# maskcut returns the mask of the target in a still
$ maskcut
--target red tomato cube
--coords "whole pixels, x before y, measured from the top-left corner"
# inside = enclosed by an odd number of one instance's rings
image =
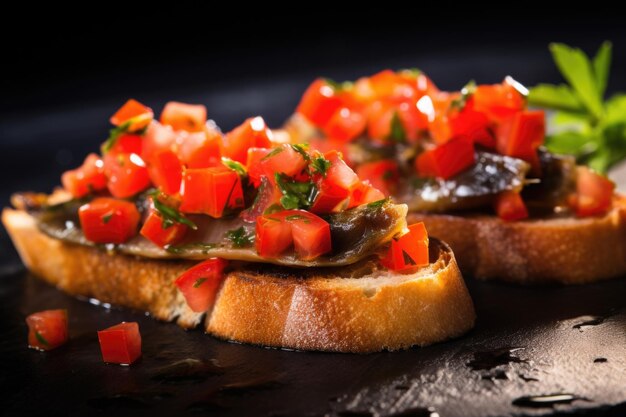
[[[612,206],[615,184],[607,178],[597,173],[586,167],[577,167],[577,182],[576,205],[575,204],[576,214],[580,217],[592,216],[605,214]]]
[[[131,132],[143,129],[145,127],[152,121],[154,115],[152,109],[144,105],[133,99],[129,99],[110,119],[110,122],[114,125],[118,126],[122,124],[131,121],[127,131]]]
[[[452,177],[473,165],[475,161],[474,146],[472,141],[464,138],[459,138],[437,146],[435,149],[423,152],[417,157],[415,162],[418,173],[423,176],[432,176],[447,179]]]
[[[419,268],[417,267],[429,265],[429,238],[424,223],[420,222],[409,226],[409,231],[402,236],[392,239],[390,247],[386,255],[380,262],[389,269],[397,271],[404,271]]]
[[[138,324],[135,322],[123,322],[103,330],[97,332],[102,355],[104,363],[112,363],[124,365],[129,365],[136,361],[141,355],[141,337]]]
[[[212,258],[202,262],[189,269],[176,279],[175,284],[184,296],[190,309],[195,312],[205,312],[213,305],[216,294],[223,279],[223,272],[228,264],[228,261],[218,258]]]
[[[386,197],[394,193],[397,187],[400,175],[398,165],[396,161],[387,159],[373,162],[365,163],[357,167],[357,174],[360,179],[369,181],[373,187],[381,191]]]
[[[66,343],[68,339],[68,327],[67,310],[46,310],[29,315],[26,319],[29,330],[28,340],[29,346],[34,349],[46,351],[56,348]]]
[[[225,140],[224,155],[229,158],[243,164],[246,163],[248,149],[255,147],[266,148],[271,147],[271,141],[273,136],[271,131],[267,126],[262,117],[255,117],[248,119],[227,134]]]
[[[182,130],[190,132],[198,132],[203,131],[207,120],[207,111],[205,105],[195,105],[171,101],[166,104],[161,114],[160,121],[162,124],[171,126],[175,130]]]
[[[67,171],[62,175],[61,180],[64,187],[73,197],[78,198],[83,197],[91,192],[103,190],[107,187],[107,178],[104,171],[104,163],[97,155],[92,153],[87,156],[81,167]]]
[[[169,195],[179,194],[182,177],[182,165],[176,154],[170,150],[163,150],[155,153],[148,166],[148,170],[149,176],[153,184],[160,188],[163,192]]]
[[[321,78],[314,81],[307,89],[303,95],[297,108],[296,112],[302,115],[312,123],[320,127],[324,126],[341,106],[342,102],[341,98],[336,95],[333,87],[325,80]]]
[[[183,239],[189,227],[180,223],[173,222],[173,224],[164,224],[162,215],[152,209],[140,231],[140,234],[160,247],[164,247],[168,245],[175,245]]]
[[[223,166],[217,167],[197,169],[188,169],[184,171],[181,187],[181,200],[180,211],[187,213],[193,213],[206,214],[215,218],[222,217],[225,211],[244,207],[243,191],[240,177],[236,172]]]
[[[495,208],[497,214],[502,220],[509,221],[514,221],[523,219],[529,216],[527,209],[519,193],[512,191],[504,191],[497,196]]]
[[[101,197],[95,199],[79,208],[79,217],[82,230],[86,238],[91,241],[97,243],[111,243],[118,244],[123,243],[136,235],[140,216],[135,204],[128,201],[118,200],[111,198]]]
[[[149,187],[151,183],[148,171],[144,162],[138,154],[132,153],[116,153],[108,152],[104,158],[104,169],[108,179],[107,187],[113,196],[119,198],[126,198],[131,197]]]

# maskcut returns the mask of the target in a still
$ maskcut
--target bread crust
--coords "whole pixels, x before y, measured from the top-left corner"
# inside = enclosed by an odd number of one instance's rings
[[[626,206],[623,199],[617,199],[613,209],[604,216],[584,218],[561,218],[505,222],[494,216],[482,215],[458,215],[409,213],[407,220],[409,224],[420,221],[425,223],[430,234],[446,241],[452,248],[464,274],[480,279],[497,279],[520,284],[545,284],[549,283],[580,284],[605,280],[626,274]]]
[[[373,268],[365,278],[353,278],[354,268],[338,268],[323,276],[291,269],[281,269],[289,273],[271,273],[261,267],[236,266],[226,274],[212,311],[208,311],[203,325],[208,333],[224,339],[267,346],[296,349],[362,353],[427,345],[461,335],[473,327],[475,316],[473,305],[453,255],[446,245],[433,240],[431,250],[434,263],[414,274],[393,274]],[[187,329],[201,323],[205,315],[191,311],[172,281],[195,262],[151,260],[117,254],[110,254],[100,249],[64,243],[46,236],[37,229],[34,219],[24,211],[3,209],[2,219],[25,265],[38,276],[70,294],[96,298],[102,301],[148,312],[158,319],[176,322]]]

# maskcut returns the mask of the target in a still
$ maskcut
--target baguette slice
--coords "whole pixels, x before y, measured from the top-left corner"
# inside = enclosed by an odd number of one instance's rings
[[[603,217],[575,218],[562,218],[505,222],[494,216],[482,215],[456,215],[409,213],[407,220],[409,224],[422,220],[431,234],[448,242],[459,261],[459,265],[464,274],[480,279],[498,279],[521,284],[545,284],[549,283],[580,284],[604,280],[626,274],[626,205],[623,198],[617,198],[614,208]]]
[[[475,316],[473,305],[452,253],[447,245],[431,239],[431,265],[411,274],[395,274],[378,268],[377,263],[366,260],[350,267],[293,269],[260,264],[236,264],[226,275],[212,311],[207,313],[204,325],[208,333],[227,340],[284,348],[362,353],[427,345],[461,335],[473,327]],[[46,236],[37,229],[34,219],[24,211],[4,209],[2,219],[25,265],[38,276],[70,294],[96,298],[102,301],[148,312],[160,320],[173,321],[186,328],[199,325],[205,315],[192,312],[173,284],[178,275],[190,267],[194,262],[153,260],[108,253],[99,249],[64,243]]]

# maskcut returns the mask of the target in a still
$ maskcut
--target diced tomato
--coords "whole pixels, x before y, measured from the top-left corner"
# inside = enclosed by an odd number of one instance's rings
[[[136,207],[133,203],[127,201],[104,197],[99,197],[84,205],[79,208],[79,216],[81,227],[86,238],[90,241],[97,243],[110,243],[119,244],[125,242],[137,234],[137,227],[140,219],[140,215]]]
[[[336,151],[331,151],[324,154],[324,158],[330,162],[330,166],[326,172],[325,176],[318,176],[317,182],[318,190],[318,194],[312,207],[311,211],[315,213],[326,213],[340,211],[348,205],[349,201],[347,200],[352,190],[359,182],[359,178],[349,166],[344,162],[340,153]]]
[[[350,144],[346,142],[341,142],[334,140],[330,138],[313,138],[308,141],[311,151],[318,151],[324,153],[335,150],[341,153],[344,161],[350,166],[353,166],[349,158],[350,154]]]
[[[182,293],[190,309],[195,312],[205,312],[211,308],[214,302],[216,294],[224,277],[223,272],[229,262],[220,258],[210,258],[198,264],[186,271],[176,279],[174,283]]]
[[[470,108],[466,108],[461,111],[456,113],[453,117],[450,117],[451,131],[452,137],[461,137],[466,138],[474,142],[482,145],[488,148],[493,148],[497,145],[495,139],[489,128],[489,121],[487,117],[484,113],[478,112]]]
[[[475,162],[474,147],[472,141],[463,138],[459,138],[440,145],[433,149],[422,153],[416,158],[416,168],[418,173],[422,176],[432,176],[447,179],[461,172],[471,166]]]
[[[104,163],[97,155],[92,153],[87,156],[81,167],[67,171],[62,175],[61,180],[64,187],[73,197],[78,198],[82,197],[92,192],[106,189],[107,183],[107,179],[104,170]]]
[[[138,154],[114,153],[108,152],[104,158],[104,170],[108,178],[107,187],[113,196],[119,198],[125,198],[130,197],[144,190],[149,187],[151,183],[148,171],[144,162]]]
[[[495,209],[497,214],[502,220],[509,221],[514,221],[523,219],[528,217],[528,211],[519,193],[512,191],[504,191],[498,195],[495,204]]]
[[[133,99],[130,99],[110,118],[110,122],[114,125],[119,126],[127,122],[131,122],[127,130],[131,132],[137,131],[144,128],[153,120],[154,114],[150,108]]]
[[[145,222],[140,231],[140,234],[160,247],[164,247],[168,245],[174,245],[181,241],[184,237],[188,229],[186,225],[177,222],[165,223],[163,218],[156,210],[151,210]]]
[[[420,222],[409,226],[409,231],[401,236],[393,238],[389,249],[385,256],[381,261],[384,266],[391,270],[398,271],[403,271],[417,268],[429,264],[429,238],[424,223]]]
[[[243,164],[246,163],[248,149],[254,147],[263,147],[267,148],[271,147],[272,133],[261,116],[248,119],[242,124],[228,133],[225,138],[224,155],[227,157]]]
[[[481,85],[477,86],[472,96],[471,107],[476,111],[486,114],[490,121],[495,122],[500,122],[505,119],[524,109],[526,104],[526,100],[514,86],[506,82],[500,84],[490,85]]]
[[[302,210],[288,210],[257,217],[256,232],[256,247],[259,255],[271,258],[281,254],[293,244],[298,257],[303,260],[312,260],[327,252],[331,251],[331,245],[330,226],[326,221],[312,213]]]
[[[134,134],[123,134],[118,137],[113,145],[109,151],[109,153],[134,153],[138,155],[142,155],[142,145],[143,139],[140,135]]]
[[[310,85],[304,93],[298,106],[296,112],[302,115],[312,123],[317,126],[321,127],[325,126],[338,109],[342,106],[343,103],[340,97],[336,94],[335,90],[326,80],[319,78]]]
[[[544,111],[522,111],[514,114],[514,116],[503,121],[497,128],[497,142],[496,146],[499,153],[523,159],[530,163],[537,172],[540,168],[537,152],[538,147],[544,142],[545,136],[545,116]]]
[[[391,134],[392,121],[396,110],[391,104],[379,100],[373,102],[368,108],[368,116],[367,133],[369,138],[377,140],[385,143]]]
[[[246,162],[246,166],[248,173],[249,178],[252,183],[255,187],[259,187],[261,180],[261,176],[263,173],[262,167],[260,161],[272,151],[268,148],[261,148],[253,147],[248,149],[247,157]]]
[[[302,173],[304,169],[308,166],[308,162],[302,154],[294,148],[294,146],[288,144],[284,144],[279,147],[275,148],[268,154],[260,160],[260,171],[272,182],[274,182],[274,173],[283,173],[289,176],[294,177]]]
[[[166,150],[173,150],[176,141],[177,135],[170,126],[163,125],[157,122],[153,122],[148,127],[143,138],[143,146],[141,156],[143,160],[150,164],[154,154]]]
[[[348,142],[362,134],[366,126],[366,118],[361,112],[353,110],[347,107],[340,107],[333,115],[323,128],[324,131],[328,137],[338,141]]]
[[[180,132],[177,137],[176,141],[178,148],[178,154],[182,163],[188,168],[206,168],[221,165],[222,145],[222,134],[216,131],[207,129],[206,131],[190,133],[184,132]]]
[[[188,169],[183,172],[183,176],[181,184],[181,202],[180,211],[187,213],[193,213],[206,214],[215,218],[222,217],[226,211],[239,208],[243,208],[244,202],[241,180],[238,174],[234,171],[223,166],[198,169]]]
[[[68,339],[68,329],[67,310],[62,309],[58,310],[47,310],[31,314],[25,319],[29,329],[28,341],[29,347],[39,350],[47,351],[58,347],[66,343]]]
[[[615,185],[612,181],[586,167],[581,166],[577,168],[577,192],[575,202],[576,214],[581,217],[594,216],[604,214],[611,209]]]
[[[263,257],[270,258],[274,258],[280,255],[292,245],[293,241],[291,224],[283,220],[282,216],[276,216],[275,214],[259,215],[256,220],[256,234],[255,243],[258,254]]]
[[[381,191],[386,197],[394,193],[398,183],[400,175],[398,165],[395,160],[388,159],[373,162],[365,163],[357,167],[357,174],[360,179],[369,181],[373,187]]]
[[[353,190],[348,208],[351,208],[381,200],[385,198],[385,195],[381,191],[374,187],[367,181],[363,181],[357,185]]]
[[[379,101],[372,102],[368,109],[368,128],[367,132],[369,137],[384,142],[391,140],[401,140],[416,141],[420,136],[422,131],[428,127],[428,119],[426,115],[418,110],[415,102],[406,101],[394,104],[387,102]],[[400,123],[402,137],[394,138],[392,130],[395,117]]]
[[[205,105],[195,105],[171,101],[166,104],[161,114],[160,120],[162,124],[171,126],[175,130],[184,130],[190,132],[198,132],[203,131],[207,120],[207,111]]]
[[[98,331],[98,338],[104,363],[112,363],[125,365],[129,365],[136,361],[141,355],[141,338],[138,323],[134,322],[123,322],[103,330]]]
[[[266,177],[262,177],[258,189],[257,194],[252,205],[246,210],[242,211],[241,216],[244,221],[252,223],[256,221],[258,217],[265,213],[267,209],[275,205],[280,205],[280,200],[283,195],[279,188]]]
[[[163,150],[154,155],[148,167],[149,176],[153,184],[158,187],[167,194],[172,195],[179,193],[182,176],[182,165],[176,154],[170,150]]]

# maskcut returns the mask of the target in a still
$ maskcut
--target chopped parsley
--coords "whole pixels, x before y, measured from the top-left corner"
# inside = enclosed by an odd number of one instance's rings
[[[113,215],[112,211],[102,216],[102,220],[103,224],[108,224],[111,219],[112,219]]]
[[[282,206],[286,209],[308,209],[313,203],[317,195],[318,191],[314,183],[310,181],[304,182],[299,182],[295,180],[283,173],[275,173],[276,182],[283,195],[280,201]]]
[[[310,220],[304,216],[297,214],[293,215],[291,215],[286,217],[285,219],[288,221],[302,220],[305,223],[310,223]]]
[[[207,278],[201,277],[203,278],[199,278],[194,282],[193,287],[194,288],[196,288],[200,287],[203,283],[207,281]]]
[[[289,146],[291,146],[293,150],[301,154],[305,161],[310,161],[310,157],[308,153],[309,145],[307,144],[293,144]]]
[[[388,200],[389,199],[380,199],[382,200],[375,201],[367,204],[367,207],[370,208],[379,208],[383,206]]]
[[[264,210],[263,214],[266,215],[270,215],[283,210],[283,208],[281,205],[277,204],[273,204]]]
[[[349,81],[339,82],[329,78],[324,78],[324,80],[328,86],[329,86],[336,92],[342,92],[342,91],[351,89],[353,87],[353,83]]]
[[[331,164],[331,162],[323,157],[324,156],[320,156],[315,158],[311,161],[311,165],[312,167],[314,172],[318,173],[324,177],[326,177],[328,169],[330,168]]]
[[[475,80],[470,80],[461,90],[461,96],[457,99],[453,100],[451,103],[451,107],[460,110],[464,109],[465,106],[470,97],[475,93],[477,86]]]
[[[197,249],[201,250],[203,254],[207,254],[211,250],[219,247],[219,244],[211,243],[188,243],[190,244],[178,245],[166,245],[165,249],[168,253],[175,254],[181,254],[187,251],[191,251]]]
[[[266,160],[282,152],[283,152],[284,148],[282,147],[277,147],[261,159],[261,161]]]
[[[39,331],[35,331],[35,336],[38,341],[43,345],[45,346],[49,346],[49,343],[43,336]]]
[[[237,161],[235,161],[229,158],[223,157],[222,158],[222,162],[225,166],[234,171],[239,175],[243,177],[247,175],[247,171],[243,164]]]
[[[393,117],[392,115],[390,130],[389,139],[397,143],[402,143],[406,141],[406,132],[398,113],[399,112],[394,112]]]
[[[162,227],[166,229],[174,224],[172,223],[179,223],[187,226],[194,230],[198,228],[196,224],[182,215],[178,210],[167,205],[161,202],[158,198],[160,194],[160,191],[156,190],[149,194],[152,198],[153,203],[156,210],[161,216],[163,219]]]
[[[254,235],[247,232],[245,228],[242,226],[240,227],[226,232],[226,237],[231,241],[234,248],[241,248],[251,246],[254,241]]]

